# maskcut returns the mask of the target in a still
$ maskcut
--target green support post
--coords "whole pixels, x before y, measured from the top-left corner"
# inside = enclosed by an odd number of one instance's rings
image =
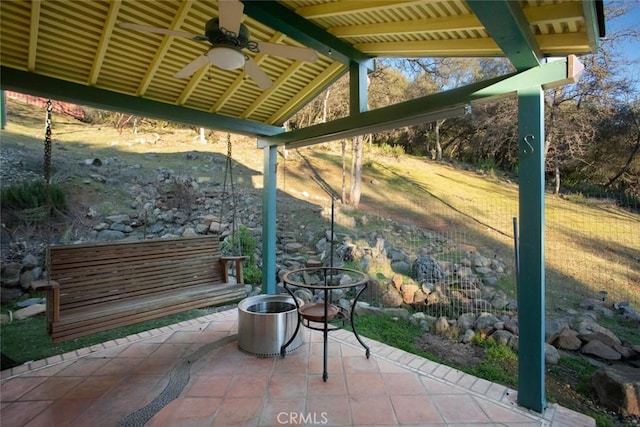
[[[4,90],[0,90],[0,129],[4,130],[6,126],[6,117],[7,113],[6,102],[6,95]]]
[[[276,275],[275,271],[276,261],[276,217],[277,157],[277,145],[264,146],[264,159],[263,163],[264,171],[263,185],[262,226],[262,292],[265,294],[276,294]]]
[[[545,287],[544,236],[545,193],[544,162],[544,94],[540,86],[518,90],[519,124],[519,163],[520,267],[517,293],[520,337],[518,347],[519,363],[518,376],[518,404],[541,414],[546,408],[545,388]]]

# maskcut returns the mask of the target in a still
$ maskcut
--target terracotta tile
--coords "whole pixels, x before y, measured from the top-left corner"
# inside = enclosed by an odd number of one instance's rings
[[[370,358],[368,359],[363,355],[360,356],[343,358],[344,371],[348,373],[350,372],[354,373],[359,372],[379,372],[379,369],[376,360]]]
[[[185,389],[183,393],[185,396],[194,397],[221,397],[225,395],[228,387],[234,377],[230,375],[219,375],[214,377],[202,376],[196,378],[192,378],[191,382]]]
[[[64,399],[80,399],[84,400],[98,398],[103,395],[121,381],[121,377],[115,376],[96,376],[87,378],[81,383],[75,387],[68,393],[64,397]]]
[[[427,377],[421,376],[420,379],[428,394],[430,395],[447,394],[445,395],[458,394],[466,394],[465,391],[452,385],[443,382],[439,380]]]
[[[57,373],[56,376],[87,376],[92,374],[99,368],[106,364],[110,360],[105,358],[82,358],[75,361],[65,368]]]
[[[268,358],[248,357],[250,358],[245,358],[238,370],[237,373],[243,375],[249,375],[260,374],[264,375],[271,374],[274,364],[273,358]]]
[[[143,342],[138,342],[130,345],[125,349],[118,354],[118,357],[140,357],[144,358],[147,357],[155,351],[156,351],[161,344],[157,343]]]
[[[307,408],[304,414],[312,414],[316,420],[323,421],[326,417],[327,423],[320,423],[321,425],[332,426],[337,426],[352,425],[351,410],[348,399],[343,396],[328,396],[326,397],[316,397],[307,401]]]
[[[227,398],[222,401],[214,417],[212,427],[245,427],[255,426],[258,424],[262,408],[262,398]]]
[[[310,356],[316,356],[323,357],[324,351],[323,341],[319,342],[314,342],[310,343]],[[340,349],[340,344],[333,342],[328,342],[327,355],[329,357],[338,357],[342,356]]]
[[[79,377],[51,377],[25,394],[21,396],[20,401],[36,400],[53,400],[62,398],[80,383],[85,378]]]
[[[139,400],[128,396],[111,399],[101,399],[96,401],[83,412],[80,415],[74,422],[74,426],[114,426],[122,419],[131,413],[143,406],[139,404]]]
[[[0,413],[0,418],[3,427],[18,426],[23,426],[40,414],[54,402],[50,400],[42,400],[40,401],[29,402],[23,401],[10,403],[4,407]]]
[[[237,372],[240,368],[243,363],[243,359],[233,358],[215,358],[215,359],[203,362],[202,366],[198,371],[198,375],[207,376],[213,376],[224,375]]]
[[[381,373],[407,373],[406,369],[394,363],[392,363],[383,359],[377,358],[376,359],[378,366]]]
[[[153,358],[171,358],[176,359],[185,356],[190,346],[189,344],[175,343],[163,343],[148,357]]]
[[[182,331],[177,331],[172,334],[164,343],[179,343],[190,344],[194,343],[197,339],[202,333],[201,331],[188,331],[180,330]]]
[[[346,383],[349,396],[360,395],[386,395],[387,391],[381,374],[377,373],[346,373]]]
[[[48,379],[45,377],[16,377],[1,384],[0,389],[0,401],[5,402],[18,400],[21,396]]]
[[[301,414],[305,414],[305,397],[285,399],[266,399],[264,402],[258,425],[262,427],[271,427],[280,425],[293,426],[299,426],[304,425]]]
[[[308,357],[304,356],[299,356],[295,353],[286,356],[285,358],[276,358],[273,370],[273,375],[286,374],[306,374],[308,369]]]
[[[270,376],[266,375],[236,375],[228,388],[226,395],[228,397],[262,397],[265,395]]]
[[[135,369],[139,366],[143,359],[139,358],[114,358],[109,360],[103,365],[94,371],[93,375],[102,375],[111,376],[115,375],[126,376],[134,372]]]
[[[425,392],[425,389],[420,380],[418,375],[413,373],[407,373],[405,370],[405,373],[387,373],[381,374],[385,384],[385,388],[389,394],[420,394]]]
[[[327,361],[327,370],[330,375],[342,375],[344,370],[342,360],[340,357],[329,357]],[[309,360],[308,369],[308,374],[323,374],[323,361],[322,357],[314,357]]]
[[[431,400],[437,408],[445,422],[450,423],[460,423],[464,422],[471,423],[483,423],[491,421],[480,408],[472,396],[464,394],[465,395],[435,395],[431,396]]]
[[[385,396],[350,396],[348,400],[350,405],[353,425],[369,426],[376,425],[397,425],[398,423],[395,417],[393,408],[390,399]]]
[[[307,397],[327,396],[346,396],[347,394],[346,386],[344,376],[340,374],[332,375],[329,372],[329,377],[326,382],[324,382],[321,375],[309,375],[308,380]]]
[[[94,400],[72,400],[62,399],[55,401],[35,418],[25,425],[25,427],[53,426],[58,427],[73,427],[79,425],[74,422],[87,408],[94,404]]]
[[[396,395],[390,397],[399,423],[419,423],[424,424],[443,423],[443,419],[429,397],[425,395]]]
[[[517,412],[512,408],[508,408],[489,401],[485,399],[476,397],[475,400],[478,405],[493,423],[502,423],[507,424],[533,422],[533,418],[522,413]]]
[[[179,363],[179,359],[167,358],[148,358],[143,360],[143,361],[135,370],[135,375],[163,375],[167,374]]]
[[[182,420],[191,418],[202,419],[212,419],[214,414],[218,408],[221,401],[221,398],[197,397],[188,397],[177,400],[178,403],[173,415],[173,420]]]
[[[307,374],[279,374],[271,376],[268,385],[268,396],[272,399],[288,399],[301,397],[305,397],[307,392]]]

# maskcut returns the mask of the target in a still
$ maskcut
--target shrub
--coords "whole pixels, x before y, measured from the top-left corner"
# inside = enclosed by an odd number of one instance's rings
[[[234,233],[226,237],[222,243],[222,253],[226,255],[238,255],[247,256],[248,258],[243,264],[243,273],[245,282],[251,284],[259,284],[262,280],[262,274],[261,270],[255,263],[255,254],[257,245],[257,241],[250,233],[247,227],[242,226]]]
[[[0,195],[0,199],[3,209],[13,212],[19,219],[27,221],[41,221],[52,215],[56,212],[67,212],[66,195],[62,187],[55,183],[49,184],[50,205],[50,209],[47,213],[47,193],[44,182],[40,181],[34,181],[14,184],[2,190]]]

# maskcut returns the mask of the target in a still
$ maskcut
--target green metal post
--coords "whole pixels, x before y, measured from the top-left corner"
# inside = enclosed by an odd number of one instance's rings
[[[6,95],[4,90],[0,90],[0,129],[5,129],[6,125],[6,117],[7,113],[6,102]]]
[[[519,168],[520,266],[517,291],[520,335],[518,347],[519,362],[518,393],[518,405],[542,413],[546,406],[545,387],[545,285],[544,244],[544,214],[545,210],[544,165],[544,94],[540,86],[518,90],[519,122]]]
[[[276,192],[277,176],[276,172],[277,166],[277,145],[271,145],[264,148],[264,158],[263,165],[264,169],[262,211],[262,263],[262,292],[265,294],[276,294],[276,274],[275,272],[276,260],[275,256],[276,252]]]

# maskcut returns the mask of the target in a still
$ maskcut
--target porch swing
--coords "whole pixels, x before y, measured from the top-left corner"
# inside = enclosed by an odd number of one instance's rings
[[[55,343],[194,309],[207,307],[241,300],[247,295],[242,278],[242,263],[239,257],[225,257],[221,255],[219,235],[94,243],[59,246],[51,244],[50,228],[46,237],[46,278],[32,283],[34,290],[46,292],[46,308],[47,330]],[[45,185],[49,191],[51,155],[51,101],[47,105],[47,125],[45,139]],[[229,264],[235,265],[236,283],[229,283]],[[52,201],[46,200],[49,207]]]

